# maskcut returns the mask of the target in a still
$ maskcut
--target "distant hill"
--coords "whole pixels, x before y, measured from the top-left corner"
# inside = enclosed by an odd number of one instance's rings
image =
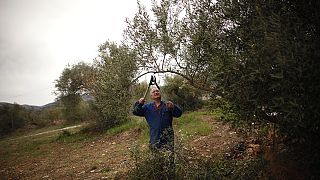
[[[0,102],[0,107],[7,105],[12,105],[12,104],[4,102]]]
[[[26,104],[23,105],[17,104],[28,110],[32,110],[39,111],[43,109],[45,107],[41,106],[28,105]],[[7,106],[14,106],[15,104],[4,102],[0,102],[0,107]]]
[[[61,101],[54,101],[56,102],[49,103],[40,107],[43,109],[54,107],[59,106],[60,102]]]
[[[28,104],[21,105],[23,107],[28,110],[31,110],[40,111],[47,108],[56,107],[60,105],[60,101],[56,101],[49,103],[42,106],[26,105]],[[95,100],[94,99],[94,97],[90,95],[83,95],[81,96],[83,100],[83,101],[87,102]],[[15,104],[4,102],[0,102],[0,107],[8,105],[6,106],[12,106]],[[17,104],[19,105],[21,104]]]
[[[23,107],[28,110],[41,111],[43,109],[42,106],[37,106],[29,105],[23,104],[25,105],[20,105]]]

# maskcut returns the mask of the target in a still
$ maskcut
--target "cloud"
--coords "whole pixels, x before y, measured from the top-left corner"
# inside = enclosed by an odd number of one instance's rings
[[[136,1],[119,0],[115,1],[97,0],[30,0],[26,1],[18,0],[0,0],[0,75],[1,79],[0,84],[0,101],[12,102],[16,102],[20,104],[26,104],[41,105],[52,102],[55,98],[52,94],[54,87],[54,80],[58,79],[64,67],[68,64],[72,64],[82,61],[91,62],[93,58],[97,56],[98,45],[108,40],[119,42],[122,38],[122,32],[126,25],[124,21],[126,17],[132,17],[136,11]]]

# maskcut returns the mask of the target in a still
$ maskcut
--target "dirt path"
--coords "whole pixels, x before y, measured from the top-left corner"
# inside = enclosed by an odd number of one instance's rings
[[[234,130],[233,131],[229,125],[221,122],[216,121],[209,116],[202,116],[202,119],[207,121],[212,125],[213,133],[212,133],[207,136],[203,136],[197,137],[190,141],[190,145],[194,150],[198,152],[198,154],[204,157],[211,158],[224,153],[227,152],[231,151],[234,146],[241,141],[242,141],[242,139]]]
[[[51,133],[55,132],[59,132],[64,130],[68,130],[78,128],[85,126],[85,124],[79,124],[81,125],[76,125],[63,128],[52,130],[39,133],[27,135],[14,138],[10,139],[8,139],[8,141],[17,140],[18,140],[30,137],[42,135]]]
[[[38,145],[35,149],[33,153],[20,155],[19,152],[13,157],[8,160],[4,159],[0,161],[2,165],[0,165],[0,177],[5,177],[5,179],[112,179],[119,175],[124,174],[131,168],[132,160],[130,156],[130,150],[137,142],[140,132],[138,129],[133,129],[114,136],[101,135],[94,138],[76,143],[64,143],[55,141]],[[207,136],[199,136],[195,137],[189,141],[190,147],[197,151],[199,155],[206,157],[212,157],[227,150],[234,144],[239,141],[238,135],[230,129],[228,125],[216,121],[208,116],[203,116],[202,119],[209,122],[212,125],[213,133]],[[46,133],[54,132],[79,127],[79,125],[27,136],[23,137],[37,136]],[[147,147],[147,142],[139,145],[143,147]]]

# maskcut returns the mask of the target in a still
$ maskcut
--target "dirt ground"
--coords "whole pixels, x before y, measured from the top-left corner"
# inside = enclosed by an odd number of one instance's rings
[[[130,154],[130,150],[137,142],[140,131],[135,129],[112,136],[101,135],[86,141],[75,143],[64,143],[55,141],[39,145],[35,150],[38,155],[21,155],[17,154],[15,157],[7,158],[1,157],[0,174],[0,179],[113,179],[116,177],[122,177],[132,166],[132,160]],[[196,152],[203,157],[213,157],[231,150],[241,139],[238,134],[234,131],[226,124],[216,121],[209,116],[202,116],[203,121],[208,121],[212,125],[213,133],[206,136],[197,136],[188,141],[188,145]],[[147,142],[139,145],[143,148],[147,148]]]

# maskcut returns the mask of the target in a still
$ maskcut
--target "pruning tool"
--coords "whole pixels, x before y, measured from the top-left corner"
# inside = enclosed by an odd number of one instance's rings
[[[144,99],[145,99],[151,85],[156,85],[159,90],[160,90],[160,88],[157,83],[156,80],[156,79],[155,75],[151,75],[151,78],[147,88],[144,94]]]

